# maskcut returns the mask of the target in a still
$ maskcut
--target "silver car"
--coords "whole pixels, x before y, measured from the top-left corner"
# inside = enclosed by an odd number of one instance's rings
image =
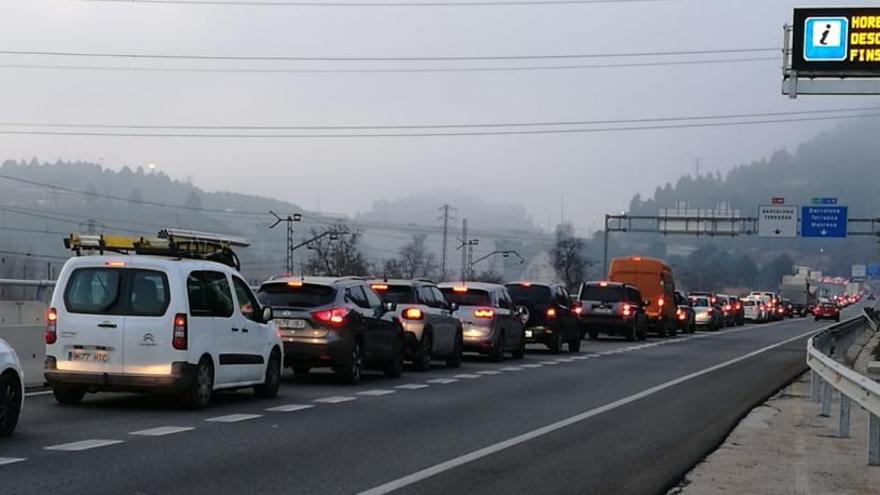
[[[460,282],[456,283],[440,283],[439,288],[450,302],[458,306],[455,314],[462,320],[464,350],[488,355],[496,362],[503,360],[504,352],[510,352],[514,358],[520,359],[524,357],[525,347],[524,326],[521,314],[514,309],[514,304],[506,287],[497,284],[474,282]]]
[[[418,371],[427,371],[431,366],[432,359],[443,359],[448,367],[460,367],[463,342],[462,322],[452,313],[457,308],[448,302],[444,295],[434,283],[424,280],[375,280],[370,282],[370,287],[387,303],[394,303],[397,316],[404,329],[406,359],[413,362]]]

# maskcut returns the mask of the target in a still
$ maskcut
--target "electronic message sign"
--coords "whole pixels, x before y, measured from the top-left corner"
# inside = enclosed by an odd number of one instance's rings
[[[880,8],[800,8],[794,10],[791,68],[797,72],[829,76],[843,76],[880,77]]]

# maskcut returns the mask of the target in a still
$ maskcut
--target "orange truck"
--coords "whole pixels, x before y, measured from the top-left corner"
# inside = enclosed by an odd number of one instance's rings
[[[638,288],[644,299],[645,311],[648,321],[649,329],[655,332],[660,336],[673,335],[677,334],[676,320],[675,285],[671,268],[660,260],[635,256],[615,258],[611,261],[608,276],[609,281],[629,284]]]

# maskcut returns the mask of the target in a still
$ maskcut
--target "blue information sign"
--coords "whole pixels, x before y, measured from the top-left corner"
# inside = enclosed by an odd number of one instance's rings
[[[872,263],[866,266],[866,274],[868,278],[876,280],[876,279],[880,279],[880,264]]]
[[[847,226],[848,208],[845,206],[809,206],[802,208],[801,223],[801,237],[808,238],[843,238],[847,237]]]

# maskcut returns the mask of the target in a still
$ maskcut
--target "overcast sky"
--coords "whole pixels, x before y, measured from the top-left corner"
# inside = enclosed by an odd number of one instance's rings
[[[645,193],[694,169],[695,158],[701,159],[703,171],[726,170],[796,144],[836,124],[828,121],[743,127],[581,134],[321,139],[212,139],[34,136],[0,136],[0,159],[20,158],[101,160],[108,167],[155,165],[175,178],[191,178],[199,187],[272,196],[330,212],[350,214],[368,209],[374,200],[427,191],[458,190],[494,201],[522,202],[539,225],[559,221],[561,197],[565,196],[565,216],[580,228],[595,228],[602,214],[623,210],[634,193]],[[211,73],[0,68],[0,122],[31,122],[199,125],[368,125],[575,121],[763,112],[868,106],[873,100],[838,97],[806,97],[791,101],[780,94],[780,61],[728,64],[508,72],[402,73]],[[846,5],[853,2],[765,0],[677,0],[622,4],[455,7],[335,7],[164,5],[83,2],[74,0],[0,1],[0,50],[275,56],[475,56],[700,50],[782,46],[782,24],[790,22],[792,6]],[[160,61],[0,55],[0,64],[69,65],[109,67],[241,68],[302,69],[529,66],[655,61],[659,59],[626,59],[432,63]]]

